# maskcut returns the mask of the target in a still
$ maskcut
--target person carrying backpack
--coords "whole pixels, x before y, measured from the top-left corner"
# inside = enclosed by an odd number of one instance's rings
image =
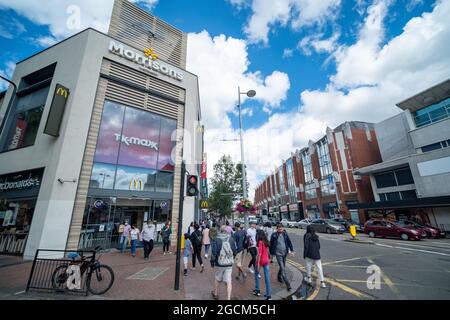
[[[192,270],[195,270],[196,266],[196,258],[200,264],[201,268],[200,272],[204,272],[204,267],[201,255],[202,247],[202,233],[199,229],[201,228],[199,226],[196,222],[194,225],[194,230],[195,231],[190,234],[190,239],[192,243],[193,249],[192,262],[192,266],[193,264]]]
[[[227,299],[231,301],[232,283],[232,270],[234,261],[236,254],[236,244],[234,238],[228,235],[226,228],[226,226],[222,226],[218,235],[211,243],[211,265],[215,270],[215,280],[214,289],[211,293],[214,299],[218,299],[218,288],[220,282],[225,282],[227,286]]]
[[[239,222],[235,222],[235,231],[232,236],[234,238],[236,245],[237,253],[235,259],[235,263],[238,270],[238,276],[236,276],[236,280],[240,280],[241,274],[242,276],[242,280],[246,279],[247,275],[244,271],[243,262],[245,254],[244,253],[245,249],[247,249],[247,237],[246,232],[243,227]]]

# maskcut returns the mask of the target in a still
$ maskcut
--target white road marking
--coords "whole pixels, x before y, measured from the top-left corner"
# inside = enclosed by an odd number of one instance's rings
[[[375,245],[383,247],[394,248],[404,250],[406,250],[420,252],[433,254],[445,256],[450,256],[450,254],[433,251],[418,249],[404,247],[396,246],[392,246],[376,243],[375,244]]]
[[[447,248],[432,246],[420,245],[416,244],[406,243],[400,243],[396,242],[395,244],[399,245],[403,245],[417,247],[432,249],[439,250],[450,250],[450,246],[449,248]]]

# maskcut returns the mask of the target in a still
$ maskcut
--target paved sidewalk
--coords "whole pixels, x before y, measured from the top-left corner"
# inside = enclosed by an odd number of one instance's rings
[[[184,267],[181,260],[180,290],[174,291],[176,254],[162,255],[162,246],[155,246],[148,261],[144,260],[142,249],[137,251],[137,256],[133,258],[129,253],[122,254],[117,251],[102,254],[100,258],[101,263],[111,266],[114,270],[115,278],[113,287],[104,295],[83,297],[63,294],[51,294],[32,291],[24,293],[32,263],[16,258],[2,258],[6,261],[3,267],[0,255],[0,299],[55,299],[59,300],[70,299],[92,299],[161,300],[212,300],[211,292],[214,285],[214,270],[210,265],[209,260],[204,259],[205,270],[201,274],[199,266],[195,271],[188,269],[188,276],[183,276]],[[288,292],[285,286],[277,281],[278,266],[275,260],[270,266],[272,294],[273,299],[283,299],[294,292],[300,286],[302,279],[302,273],[296,268],[287,264],[288,277],[292,280],[293,291]],[[236,281],[237,270],[234,266],[233,273],[233,299],[246,300],[258,300],[263,298],[253,296],[252,292],[254,288],[254,275],[249,273],[246,282]],[[226,299],[226,286],[222,283],[219,290],[219,299]],[[265,291],[264,277],[260,281],[262,295]],[[247,265],[250,259],[250,254],[244,259]]]

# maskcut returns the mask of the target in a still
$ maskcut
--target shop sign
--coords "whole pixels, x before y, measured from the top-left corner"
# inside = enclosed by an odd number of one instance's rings
[[[144,185],[142,180],[134,179],[132,181],[131,179],[129,186],[129,190],[138,190],[142,191],[144,189]]]
[[[9,150],[18,148],[22,145],[23,139],[24,137],[27,124],[26,120],[18,119],[16,123],[16,128],[14,129],[14,133],[11,142],[9,146]]]
[[[36,173],[28,171],[22,174],[18,173],[4,176],[4,178],[0,176],[0,192],[15,191],[27,189],[40,186],[40,179],[41,175],[37,175]]]
[[[160,203],[160,207],[163,209],[167,207],[168,205],[169,204],[165,201],[163,201]]]
[[[97,209],[102,209],[107,208],[107,206],[104,201],[100,200],[97,200],[95,201],[93,206]]]
[[[298,208],[297,204],[291,204],[290,206],[289,204],[289,209],[290,211],[294,211],[298,210]]]
[[[125,49],[123,44],[117,43],[115,41],[111,41],[109,47],[110,52],[134,62],[144,67],[150,71],[154,71],[177,80],[181,82],[184,78],[184,74],[180,72],[169,66],[169,65],[157,60],[157,56],[153,49],[145,49],[143,54],[137,52],[129,49]]]
[[[205,200],[201,200],[200,203],[200,208],[203,209],[208,209],[208,202]]]
[[[127,137],[123,135],[117,133],[113,135],[116,137],[116,141],[121,141],[119,142],[123,143],[128,146],[133,145],[143,146],[158,151],[158,143],[150,140],[133,137]]]
[[[287,212],[288,208],[287,210],[287,206],[281,206],[280,210],[282,211],[280,212]]]

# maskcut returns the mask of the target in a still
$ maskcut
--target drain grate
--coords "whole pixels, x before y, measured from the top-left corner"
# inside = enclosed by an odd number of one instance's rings
[[[134,274],[127,278],[127,280],[154,280],[164,273],[166,271],[170,268],[166,267],[166,268],[155,267],[148,267]]]

